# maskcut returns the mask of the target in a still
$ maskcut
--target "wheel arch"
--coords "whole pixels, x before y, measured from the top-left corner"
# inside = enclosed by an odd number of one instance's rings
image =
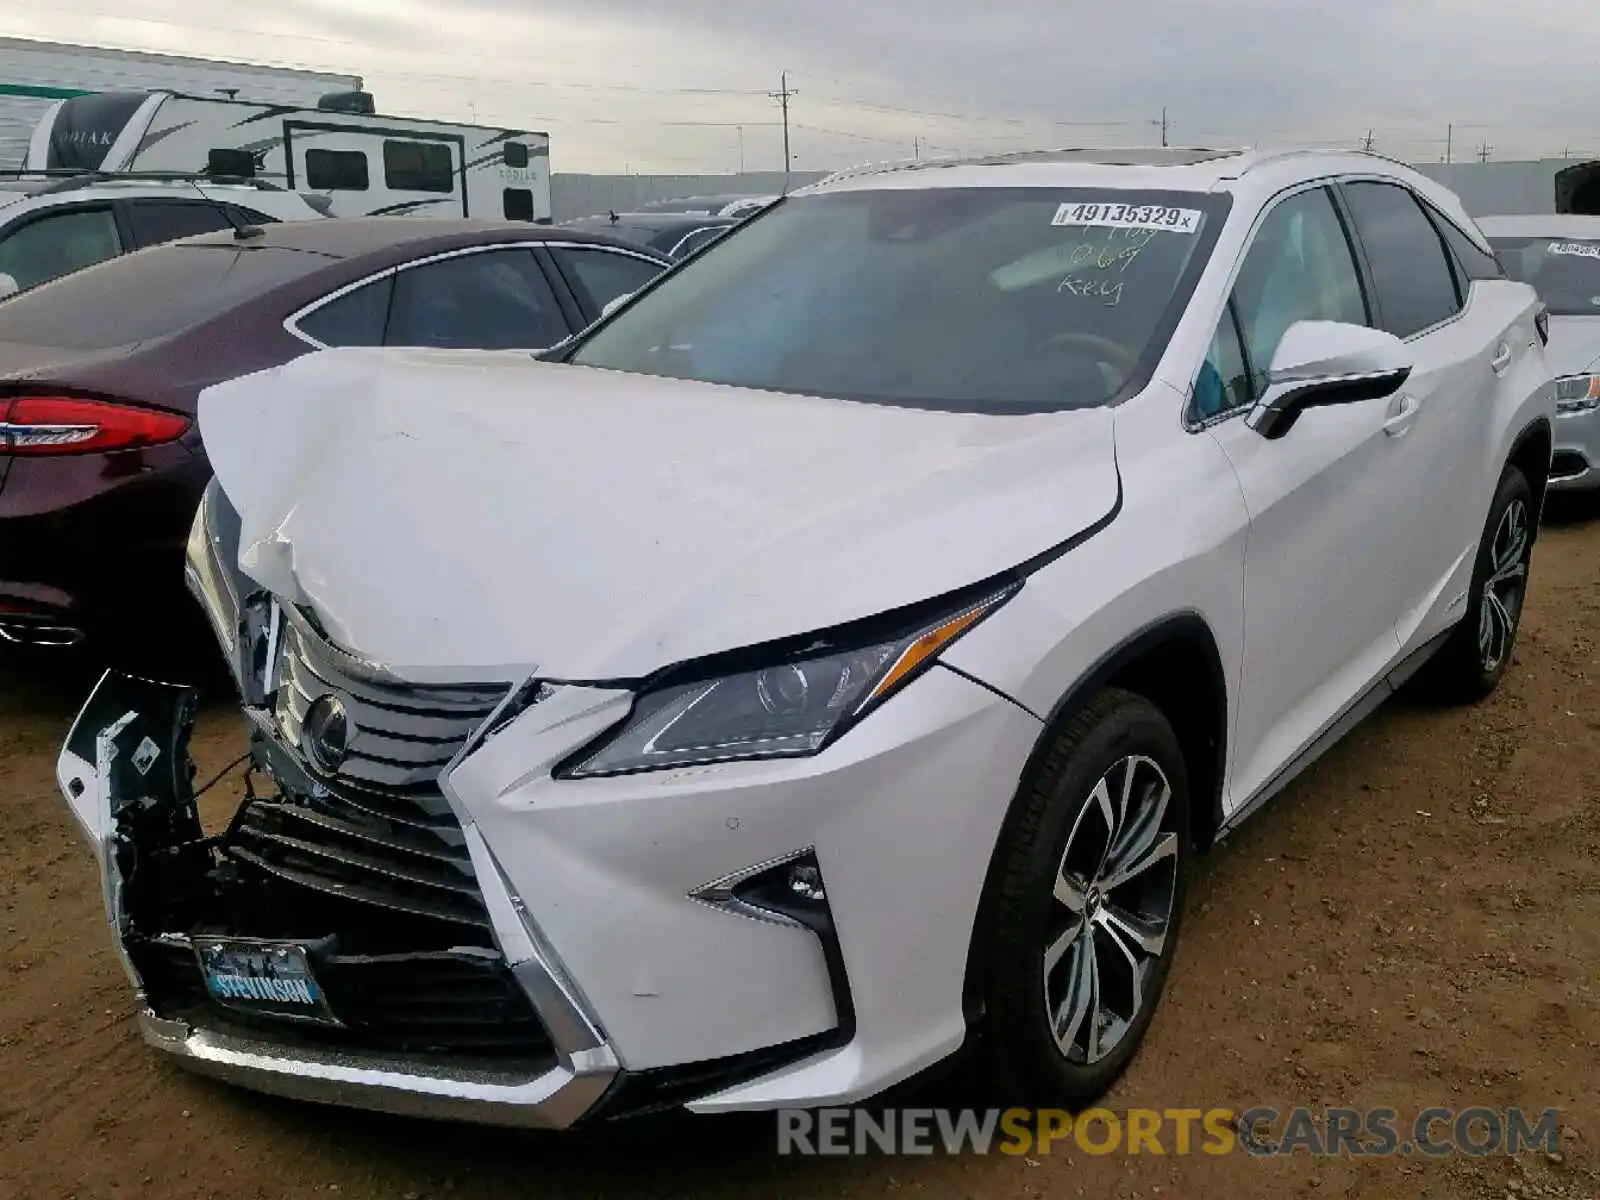
[[[1024,794],[1052,743],[1067,722],[1105,688],[1118,687],[1145,697],[1164,712],[1177,734],[1191,781],[1191,840],[1197,850],[1209,849],[1223,820],[1222,793],[1229,725],[1227,684],[1218,643],[1207,620],[1194,610],[1172,612],[1142,627],[1106,653],[1084,672],[1044,715],[1044,726],[1019,778],[1017,796]],[[970,1027],[982,1016],[982,981],[985,968],[983,934],[997,892],[996,853],[983,889],[969,944],[964,1001]],[[995,843],[998,849],[1019,809],[1015,797]]]
[[[1553,428],[1548,418],[1541,416],[1528,424],[1517,436],[1507,457],[1506,465],[1517,467],[1527,480],[1533,492],[1534,510],[1538,520],[1534,520],[1531,536],[1536,541],[1542,519],[1553,452]]]

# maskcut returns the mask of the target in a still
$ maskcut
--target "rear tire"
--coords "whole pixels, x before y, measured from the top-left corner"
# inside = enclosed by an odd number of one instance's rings
[[[1161,711],[1141,696],[1109,688],[1071,719],[1055,737],[1033,778],[1026,784],[996,851],[992,900],[979,931],[983,947],[984,1065],[995,1089],[1010,1103],[1038,1105],[1087,1103],[1104,1093],[1130,1063],[1151,1021],[1170,969],[1179,930],[1190,861],[1189,781],[1178,739]]]
[[[1520,469],[1509,465],[1503,473],[1480,540],[1471,581],[1467,611],[1459,624],[1418,680],[1429,696],[1445,704],[1467,704],[1480,701],[1495,690],[1512,660],[1526,594],[1536,518],[1532,489]]]

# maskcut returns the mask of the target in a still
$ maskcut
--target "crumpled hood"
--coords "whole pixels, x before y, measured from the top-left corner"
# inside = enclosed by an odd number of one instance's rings
[[[1545,351],[1546,360],[1554,375],[1558,377],[1591,372],[1600,358],[1600,317],[1570,316],[1552,316],[1549,320],[1550,341]]]
[[[406,678],[516,678],[531,671],[566,680],[631,679],[672,663],[866,617],[978,582],[1048,550],[1111,514],[1119,496],[1110,410],[1004,417],[943,413],[776,394],[533,361],[523,354],[347,349],[321,352],[204,391],[198,408],[201,432],[220,485],[241,517],[239,569],[282,599],[309,606],[334,640]]]

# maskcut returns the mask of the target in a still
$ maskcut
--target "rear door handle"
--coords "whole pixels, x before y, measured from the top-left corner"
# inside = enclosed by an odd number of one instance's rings
[[[1403,395],[1398,400],[1383,423],[1384,432],[1391,437],[1402,437],[1414,424],[1420,409],[1420,400],[1412,395]]]
[[[1507,343],[1501,342],[1490,364],[1492,369],[1496,375],[1503,375],[1511,363],[1513,355],[1511,348]]]

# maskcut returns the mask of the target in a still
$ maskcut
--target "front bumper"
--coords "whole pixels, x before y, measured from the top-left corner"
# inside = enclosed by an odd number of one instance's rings
[[[1558,414],[1554,424],[1554,450],[1548,488],[1552,491],[1588,491],[1600,488],[1600,408],[1585,412],[1570,414]]]
[[[138,997],[140,1029],[146,1041],[196,1071],[267,1093],[413,1116],[461,1119],[499,1125],[564,1128],[590,1110],[612,1084],[619,1064],[602,1037],[537,950],[534,931],[523,925],[500,878],[485,859],[481,838],[467,837],[482,887],[510,965],[552,1036],[556,1059],[536,1074],[510,1076],[487,1070],[453,1070],[430,1063],[425,1070],[403,1058],[325,1051],[159,1017],[148,1004],[144,984],[127,951],[130,925],[121,852],[128,841],[121,817],[148,799],[180,809],[187,805],[187,730],[192,717],[192,691],[107,672],[93,692],[69,734],[58,763],[58,782],[73,814],[95,850],[114,947]]]
[[[821,756],[572,782],[552,780],[549,769],[626,712],[625,693],[566,686],[497,727],[492,716],[439,780],[464,835],[496,944],[551,1038],[553,1061],[522,1074],[340,1049],[314,1048],[267,1033],[157,1015],[127,949],[131,931],[118,846],[128,838],[124,813],[144,797],[182,807],[189,693],[113,674],[105,676],[78,718],[60,758],[58,783],[97,852],[113,940],[141,1000],[141,1030],[149,1043],[198,1071],[265,1092],[397,1113],[560,1129],[592,1115],[640,1109],[636,1092],[701,1112],[854,1103],[907,1078],[959,1049],[967,1034],[966,970],[972,927],[996,838],[1041,725],[1031,714],[953,671],[930,671]],[[750,912],[723,885],[802,852],[819,862],[831,915],[829,933]],[[155,767],[136,775],[131,765],[146,738],[160,748]]]

